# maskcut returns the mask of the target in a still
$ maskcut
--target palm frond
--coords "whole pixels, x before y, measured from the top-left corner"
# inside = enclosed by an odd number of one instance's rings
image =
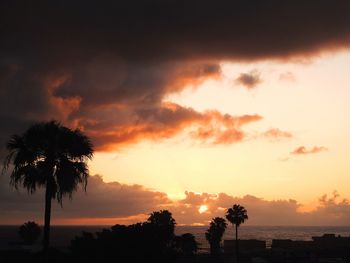
[[[40,186],[48,185],[53,198],[57,199],[61,204],[63,196],[67,195],[71,198],[73,193],[79,184],[83,185],[84,190],[86,190],[87,180],[89,173],[86,161],[92,158],[93,154],[93,146],[88,137],[83,134],[80,130],[72,130],[63,126],[57,121],[44,122],[38,123],[31,126],[21,135],[12,135],[6,146],[8,154],[4,160],[4,164],[2,174],[6,172],[10,166],[14,166],[11,173],[11,185],[16,188],[21,185],[27,189],[29,193],[33,193]]]
[[[248,219],[247,211],[243,206],[236,204],[232,206],[234,207],[228,209],[226,215],[227,220],[233,224],[237,225],[238,226],[243,223]]]
[[[57,168],[55,174],[57,184],[57,188],[58,188],[56,197],[59,202],[62,203],[62,197],[68,194],[71,199],[72,197],[72,193],[77,190],[78,185],[82,183],[84,190],[86,190],[87,180],[89,173],[86,163],[78,161],[71,161],[67,159],[63,159],[57,164]]]
[[[71,130],[67,128],[63,128],[60,134],[59,140],[60,142],[61,153],[65,155],[69,158],[73,160],[85,161],[87,159],[91,159],[93,155],[93,146],[91,142],[88,137],[82,134],[82,132],[78,129],[75,130]]]

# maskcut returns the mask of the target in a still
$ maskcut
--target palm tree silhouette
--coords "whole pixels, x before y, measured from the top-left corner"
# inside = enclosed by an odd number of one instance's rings
[[[147,223],[154,227],[153,229],[153,233],[159,240],[163,245],[168,246],[171,242],[175,235],[174,233],[176,222],[174,218],[172,217],[172,213],[167,210],[159,210],[161,211],[156,211],[151,213],[147,221]]]
[[[77,188],[78,184],[83,184],[85,191],[89,174],[87,160],[92,158],[93,154],[93,146],[89,139],[78,129],[72,130],[63,126],[59,123],[55,121],[34,124],[21,135],[12,135],[7,145],[8,154],[4,162],[4,168],[3,173],[8,170],[11,164],[13,165],[10,177],[11,185],[17,189],[20,184],[29,191],[27,192],[33,194],[38,187],[45,187],[45,211],[43,247],[45,252],[49,246],[51,207],[51,200],[56,199],[62,206],[62,200],[63,196],[67,195],[72,199],[72,194]]]
[[[222,239],[222,237],[226,229],[227,225],[227,224],[224,218],[218,217],[214,217],[210,223],[209,229],[206,231],[205,236],[210,245],[210,250],[212,255],[217,255],[220,251],[220,243]]]
[[[233,225],[235,225],[235,235],[236,239],[235,243],[236,247],[236,262],[240,261],[239,260],[238,254],[239,250],[238,242],[238,227],[248,219],[247,210],[242,206],[238,204],[234,204],[233,207],[228,209],[226,215],[226,219]]]

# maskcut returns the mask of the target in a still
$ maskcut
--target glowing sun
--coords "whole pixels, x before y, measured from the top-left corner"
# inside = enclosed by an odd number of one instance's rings
[[[206,205],[201,205],[198,210],[200,214],[201,214],[207,211],[208,210],[208,206]]]

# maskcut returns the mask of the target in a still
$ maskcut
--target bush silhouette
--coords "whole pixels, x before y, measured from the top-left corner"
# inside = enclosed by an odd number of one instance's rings
[[[174,242],[176,247],[178,251],[179,252],[184,255],[189,256],[193,255],[197,252],[198,248],[198,244],[195,239],[194,235],[190,233],[185,233],[180,236],[176,236],[174,239]]]
[[[41,229],[40,226],[33,221],[28,221],[19,227],[19,231],[18,232],[21,238],[24,242],[26,244],[31,245],[35,243],[38,239],[39,238],[41,233]]]

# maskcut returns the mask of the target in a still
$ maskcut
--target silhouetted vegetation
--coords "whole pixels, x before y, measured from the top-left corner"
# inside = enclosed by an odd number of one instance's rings
[[[174,233],[176,223],[175,220],[170,212],[166,210],[160,210],[162,211],[152,212],[145,225],[147,225],[149,230],[154,231],[154,235],[155,237],[154,241],[156,241],[160,247],[165,249],[169,247],[174,238],[175,234]]]
[[[15,250],[0,250],[0,263],[33,262],[65,262],[69,263],[78,262],[91,263],[117,261],[134,262],[203,262],[226,262],[232,258],[235,245],[236,262],[239,261],[239,248],[238,229],[248,218],[247,211],[242,205],[235,204],[226,211],[226,218],[235,228],[235,240],[225,240],[224,254],[220,256],[222,238],[227,226],[225,219],[220,217],[213,218],[204,236],[209,243],[211,256],[203,254],[197,259],[198,244],[193,234],[187,233],[177,236],[175,234],[176,221],[168,210],[163,210],[152,212],[146,221],[130,225],[115,225],[110,228],[94,233],[85,232],[71,240],[68,252],[49,248],[49,243],[51,208],[51,201],[55,198],[62,206],[62,198],[67,195],[71,198],[73,193],[81,183],[86,189],[87,179],[89,174],[86,162],[93,157],[93,149],[90,140],[78,130],[71,130],[54,121],[33,125],[21,135],[13,135],[7,144],[8,155],[5,160],[3,173],[11,167],[10,184],[16,188],[23,186],[30,193],[34,193],[38,187],[45,187],[45,216],[44,237],[43,241],[44,251],[35,252],[34,247],[22,246],[34,244],[40,236],[41,232],[39,225],[29,220],[20,227],[18,232],[24,243],[14,242]],[[313,241],[274,240],[268,254],[265,241],[257,240],[241,240],[241,261],[246,262],[253,262],[253,257],[261,262],[320,262],[317,257],[334,258],[340,255],[342,260],[350,258],[350,238],[328,234],[321,237],[313,237]],[[345,262],[343,261],[326,261],[330,262]]]
[[[216,217],[215,216],[210,223],[209,229],[206,231],[205,236],[210,246],[210,251],[212,255],[216,255],[220,253],[221,249],[220,245],[222,240],[222,238],[227,226],[227,224],[224,218]]]
[[[13,165],[11,173],[11,183],[16,189],[20,185],[27,189],[29,193],[34,193],[38,187],[45,187],[45,218],[43,246],[46,251],[49,245],[51,209],[51,200],[56,199],[61,205],[63,196],[67,195],[71,198],[73,193],[77,188],[78,184],[82,184],[86,189],[87,180],[89,173],[86,161],[92,158],[93,154],[93,148],[89,139],[79,130],[72,130],[61,125],[58,122],[53,121],[49,122],[39,123],[33,125],[21,135],[14,134],[7,144],[8,155],[5,159],[3,173]]]
[[[238,263],[239,261],[239,252],[238,227],[248,219],[247,210],[242,206],[238,204],[234,204],[233,207],[228,209],[226,214],[226,218],[231,224],[235,226],[235,234],[236,254],[236,262]]]
[[[192,256],[197,252],[198,248],[198,244],[195,239],[195,237],[193,234],[189,233],[185,233],[180,236],[176,236],[174,242],[175,240],[175,246],[181,254],[188,256]]]
[[[192,234],[185,234],[176,238],[174,231],[176,223],[170,212],[166,210],[152,213],[146,222],[129,225],[116,225],[108,229],[98,232],[94,235],[86,232],[72,240],[70,248],[76,260],[87,262],[103,262],[118,255],[120,257],[128,259],[128,262],[170,262],[174,260],[180,255],[193,255],[197,250],[197,244]]]
[[[33,221],[29,221],[20,226],[19,231],[18,230],[19,235],[24,242],[26,244],[31,245],[35,243],[38,239],[40,237],[41,231],[40,226],[34,222]]]
[[[72,240],[68,251],[51,248],[44,252],[35,252],[35,247],[28,247],[14,242],[15,250],[0,250],[0,263],[9,263],[24,262],[31,263],[55,263],[61,262],[72,263],[82,262],[86,263],[109,262],[148,262],[201,263],[225,263],[232,262],[235,240],[225,240],[224,247],[224,253],[218,254],[220,250],[220,241],[227,225],[224,219],[219,217],[213,218],[205,235],[211,246],[211,255],[202,252],[197,255],[198,245],[192,233],[186,233],[178,236],[174,235],[176,223],[170,212],[165,209],[151,214],[147,221],[130,225],[116,225],[95,233],[84,232]],[[320,237],[312,237],[313,241],[273,240],[271,248],[267,248],[265,241],[251,239],[240,241],[240,262],[267,262],[276,263],[291,262],[302,263],[309,262],[313,263],[328,262],[349,262],[350,256],[350,238],[327,234]],[[23,225],[27,229],[31,229],[35,223],[29,222]],[[239,205],[241,215],[246,215],[246,210]],[[243,216],[243,223],[247,218]],[[230,215],[235,216],[232,211]]]

